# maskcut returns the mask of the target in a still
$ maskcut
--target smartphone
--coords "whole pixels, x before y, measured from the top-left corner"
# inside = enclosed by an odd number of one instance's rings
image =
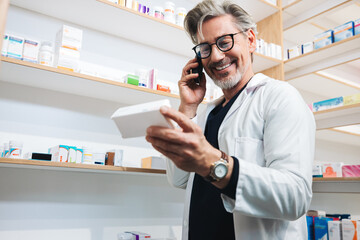
[[[197,85],[199,85],[200,84],[201,74],[203,70],[203,66],[202,63],[201,58],[196,55],[196,59],[198,63],[198,67],[192,69],[192,73],[197,73],[200,75],[195,79],[194,80]]]

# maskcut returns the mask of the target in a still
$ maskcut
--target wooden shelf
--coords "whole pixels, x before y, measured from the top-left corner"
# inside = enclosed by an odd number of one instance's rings
[[[332,128],[342,126],[352,125],[356,124],[360,124],[360,103],[357,104],[349,105],[331,109],[315,112],[314,113],[315,118],[317,127],[317,130],[324,129]]]
[[[351,177],[347,178],[313,178],[313,192],[316,193],[353,193],[357,194],[360,193],[360,177]]]
[[[255,52],[254,54],[253,69],[255,73],[257,73],[265,70],[276,66],[282,63],[282,60],[277,59],[267,56],[263,55],[259,53]]]
[[[168,98],[170,100],[173,107],[177,107],[179,103],[179,96],[177,95],[123,83],[92,76],[46,66],[1,56],[2,64],[0,71],[0,80],[6,82],[14,83],[34,87],[84,96],[128,104],[126,105],[136,104]]]
[[[294,58],[289,59],[284,62],[285,74],[285,80],[290,80],[300,76],[322,70],[326,68],[338,65],[338,64],[359,59],[360,57],[360,35],[356,35],[354,36],[313,51],[299,56]],[[343,56],[349,56],[346,58],[339,58]]]
[[[69,163],[57,162],[34,160],[21,159],[5,158],[0,158],[0,167],[26,168],[41,169],[48,170],[71,171],[91,172],[114,173],[127,173],[150,174],[166,174],[166,170],[158,169],[137,168],[129,167],[123,167],[103,165],[78,164],[74,163]]]

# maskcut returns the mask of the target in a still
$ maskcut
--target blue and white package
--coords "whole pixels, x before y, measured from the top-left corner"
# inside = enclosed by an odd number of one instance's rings
[[[360,19],[358,19],[354,21],[354,35],[360,34]]]
[[[354,22],[352,21],[350,21],[346,23],[339,26],[335,28],[334,29],[334,42],[337,42],[350,37],[354,36]]]
[[[24,42],[24,38],[15,36],[13,35],[9,35],[9,39],[7,51],[7,56],[21,60],[22,60],[22,55]]]
[[[334,31],[332,30],[328,30],[328,31],[315,35],[314,46],[315,49],[318,49],[324,47],[333,43],[334,41]]]
[[[319,111],[333,108],[343,106],[343,97],[340,97],[336,98],[328,99],[326,100],[313,103],[313,111],[315,112]]]
[[[306,216],[307,227],[308,233],[308,240],[313,240],[315,236],[314,235],[314,217],[312,216]]]
[[[321,217],[315,217],[314,220],[314,230],[315,240],[329,239],[328,236],[328,222],[333,220],[331,218]]]

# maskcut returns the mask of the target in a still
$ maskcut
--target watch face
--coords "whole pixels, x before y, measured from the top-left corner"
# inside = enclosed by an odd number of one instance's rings
[[[219,166],[218,164],[214,170],[214,173],[217,178],[221,178],[220,179],[225,177],[227,173],[228,169],[226,165],[224,164],[219,164]]]

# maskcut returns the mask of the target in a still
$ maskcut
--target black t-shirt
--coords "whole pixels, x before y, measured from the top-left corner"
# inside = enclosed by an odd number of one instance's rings
[[[209,240],[220,240],[218,239],[231,240],[235,238],[233,218],[233,214],[226,211],[221,198],[221,192],[234,199],[235,198],[239,169],[239,164],[237,159],[233,156],[234,164],[232,175],[229,183],[225,188],[220,190],[205,180],[199,175],[195,173],[191,197],[189,217],[189,240],[200,240],[204,239]],[[218,138],[218,131],[223,120],[234,102],[245,87],[246,85],[223,107],[224,101],[222,102],[211,111],[208,117],[205,129],[205,136],[208,142],[215,148],[219,149]]]

